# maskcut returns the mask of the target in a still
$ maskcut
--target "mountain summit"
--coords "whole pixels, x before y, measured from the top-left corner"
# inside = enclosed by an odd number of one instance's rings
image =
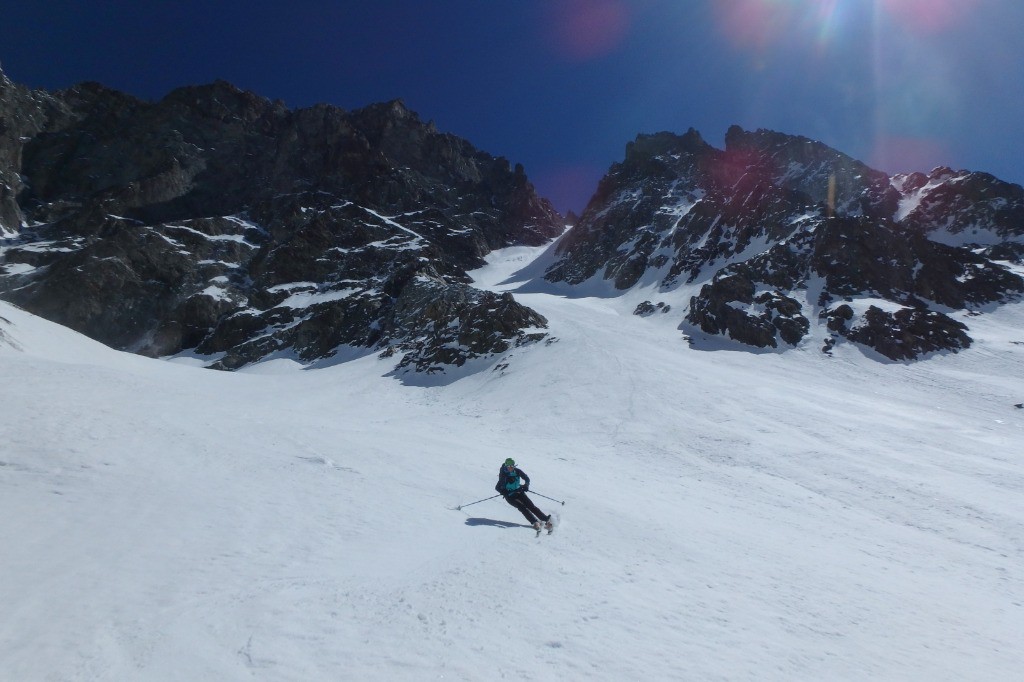
[[[1011,300],[1024,290],[1024,280],[1006,265],[1024,256],[1024,189],[986,174],[938,168],[929,174],[889,176],[816,141],[763,130],[748,132],[734,125],[727,133],[725,150],[714,149],[698,133],[641,135],[626,147],[625,160],[611,168],[575,227],[557,244],[558,261],[545,272],[547,280],[575,285],[591,279],[605,279],[619,291],[652,286],[657,294],[688,288],[694,289],[682,326],[698,348],[702,340],[722,336],[755,348],[789,348],[817,335],[826,352],[843,340],[860,343],[893,360],[917,358],[932,351],[965,349],[971,342],[966,325],[949,317],[950,310],[978,311],[987,305]]]

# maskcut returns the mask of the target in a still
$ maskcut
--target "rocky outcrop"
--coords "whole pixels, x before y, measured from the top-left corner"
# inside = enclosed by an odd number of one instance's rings
[[[887,312],[871,305],[864,314],[862,322],[852,327],[846,335],[849,339],[870,347],[892,360],[907,360],[916,358],[925,353],[947,350],[956,351],[970,346],[972,339],[966,334],[967,326],[939,312],[920,309],[902,308],[894,312]]]
[[[935,350],[957,350],[971,345],[964,326],[936,308],[947,310],[979,307],[1024,292],[1024,281],[1004,267],[971,252],[967,253],[917,236],[906,238],[892,223],[879,223],[863,218],[828,218],[807,228],[753,258],[724,267],[691,299],[686,321],[706,333],[723,335],[751,346],[772,348],[798,345],[810,331],[810,317],[823,323],[831,337],[830,350],[838,336],[863,344],[892,359],[911,359]],[[871,300],[890,302],[896,313],[883,313]],[[815,281],[816,298],[808,301],[810,281]],[[859,315],[850,304],[859,300]]]
[[[786,348],[800,345],[819,324],[829,350],[843,339],[870,347],[891,359],[912,359],[934,351],[963,349],[970,345],[968,331],[948,313],[1011,300],[1024,291],[1024,282],[1004,262],[1020,262],[1024,247],[1024,189],[984,174],[935,169],[931,174],[890,177],[816,141],[762,130],[749,133],[735,126],[728,131],[724,151],[709,146],[696,131],[639,136],[626,150],[624,162],[613,165],[577,224],[558,243],[559,260],[545,273],[548,280],[577,284],[594,277],[607,280],[620,290],[653,285],[665,293],[683,289],[694,290],[682,326],[704,334],[724,336],[755,348]],[[886,301],[885,311],[871,312],[871,301]]]
[[[562,258],[546,275],[547,280],[578,284],[596,275],[613,281],[618,289],[627,289],[636,284],[644,273],[661,270],[672,261],[670,257],[677,243],[682,247],[690,242],[690,226],[702,223],[702,215],[689,215],[704,200],[715,181],[710,172],[724,163],[722,154],[708,145],[692,128],[686,135],[678,136],[667,133],[640,136],[627,146],[624,162],[615,165],[601,181],[594,197],[574,227],[559,241],[557,252]]]
[[[803,316],[801,303],[772,287],[758,289],[758,283],[751,279],[751,272],[741,267],[731,267],[718,272],[712,283],[703,287],[699,296],[692,299],[687,319],[706,333],[726,335],[745,344],[760,348],[778,348],[780,340],[787,345],[796,345],[809,330],[809,321]]]
[[[656,305],[647,299],[636,306],[632,314],[642,317],[648,317],[657,313],[665,314],[671,311],[671,305],[659,301]]]
[[[309,363],[330,356],[343,344],[416,353],[413,367],[435,367],[517,343],[544,323],[508,302],[493,305],[467,293],[467,270],[482,266],[484,254],[506,245],[539,245],[562,232],[561,219],[548,203],[537,196],[524,171],[426,123],[397,100],[350,112],[324,105],[296,111],[223,82],[175,90],[158,102],[146,102],[90,82],[58,93],[31,92],[6,80],[0,86],[0,127],[19,143],[0,148],[2,178],[21,178],[0,197],[7,237],[0,244],[0,297],[113,346],[160,357],[190,350],[208,357],[213,367],[232,369],[281,353]],[[451,320],[473,320],[486,342],[463,330],[464,353],[452,355],[445,344],[409,345],[424,334],[419,317],[402,314],[403,302],[427,279]]]
[[[929,239],[954,246],[997,246],[1015,243],[1019,248],[1024,242],[1021,238],[1024,224],[1024,189],[1020,185],[1004,182],[987,173],[956,171],[945,167],[937,168],[928,174],[918,173],[893,177],[893,184],[900,189],[902,195],[897,218],[909,230],[927,235]]]
[[[45,130],[59,128],[69,123],[73,115],[60,99],[44,92],[32,91],[13,82],[0,69],[0,237],[14,235],[20,230],[25,219],[17,198],[26,189],[20,172],[26,143]]]
[[[406,353],[397,369],[411,368],[420,372],[436,372],[444,365],[461,366],[473,358],[503,353],[512,348],[538,341],[546,337],[547,320],[536,312],[519,304],[507,293],[500,295],[463,286],[447,286],[437,279],[420,277],[405,288],[383,330],[384,335],[397,336],[394,332],[405,329],[417,329],[419,334],[395,345]]]

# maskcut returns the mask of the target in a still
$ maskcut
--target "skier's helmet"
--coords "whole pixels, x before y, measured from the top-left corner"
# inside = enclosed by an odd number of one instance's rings
[[[510,458],[507,458],[504,463],[504,466],[509,468],[513,468],[515,467],[515,463],[514,459]]]

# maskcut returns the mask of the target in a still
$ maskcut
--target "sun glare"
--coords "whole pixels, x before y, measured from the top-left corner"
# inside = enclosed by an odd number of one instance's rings
[[[938,33],[951,29],[961,22],[980,4],[981,0],[875,0],[877,7],[883,12],[906,28],[922,33]]]
[[[714,7],[719,26],[727,38],[737,46],[749,49],[765,49],[784,44],[791,44],[795,41],[810,44],[819,48],[825,48],[841,27],[845,7],[856,0],[735,0],[731,2],[715,2]]]
[[[865,151],[869,161],[885,169],[929,168],[949,156],[940,133],[962,110],[962,75],[954,58],[942,47],[944,35],[959,30],[983,9],[984,0],[723,0],[712,5],[719,30],[728,43],[751,57],[751,69],[761,75],[771,66],[775,77],[791,78],[794,74],[838,98],[848,97],[848,109],[833,113],[834,120],[819,121],[821,129],[845,127],[844,111],[859,111],[870,117],[874,147]],[[773,100],[770,93],[760,97],[752,93],[747,105],[756,110]],[[759,75],[758,83],[767,82]]]
[[[940,33],[954,28],[979,7],[983,0],[732,0],[713,3],[713,8],[720,28],[727,38],[738,47],[755,50],[802,43],[826,50],[841,33],[846,21],[852,13],[869,11],[901,28],[924,34]]]

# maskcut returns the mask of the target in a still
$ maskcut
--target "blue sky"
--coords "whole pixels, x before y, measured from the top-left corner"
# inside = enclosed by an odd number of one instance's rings
[[[1024,26],[1024,4],[1017,0],[488,0],[258,1],[34,0],[5,7],[0,25],[0,64],[12,80],[52,90],[90,79],[147,99],[159,99],[175,87],[224,79],[295,108],[325,102],[352,109],[396,97],[443,130],[465,138],[482,150],[523,164],[538,190],[563,210],[581,210],[610,164],[621,159],[625,144],[641,132],[698,130],[719,148],[731,123],[748,129],[765,128],[815,138],[885,171],[929,170],[937,164],[983,171],[1024,184],[1024,53],[1018,34]]]

